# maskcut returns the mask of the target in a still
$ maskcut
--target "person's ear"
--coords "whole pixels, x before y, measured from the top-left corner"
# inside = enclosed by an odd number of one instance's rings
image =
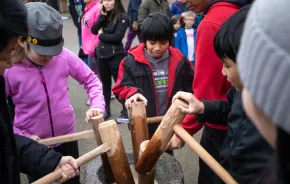
[[[18,44],[23,48],[25,48],[27,46],[25,42],[25,38],[21,36],[21,37],[18,38]]]

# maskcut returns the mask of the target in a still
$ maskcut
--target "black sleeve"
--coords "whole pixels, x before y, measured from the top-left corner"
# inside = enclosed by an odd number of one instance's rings
[[[187,72],[184,73],[186,73],[186,77],[184,79],[183,87],[183,91],[187,92],[194,93],[193,90],[193,85],[194,75],[194,71],[192,66],[189,60],[186,57],[186,66]]]
[[[130,68],[127,64],[128,57],[129,58],[133,59],[133,56],[129,55],[125,58],[125,59],[121,61],[119,68],[117,81],[116,82],[112,90],[113,90],[114,95],[119,99],[122,100],[126,100],[133,95],[137,93],[139,93],[143,95],[143,91],[139,88],[137,87],[133,77],[132,74],[132,72]]]
[[[55,170],[55,169],[59,162],[61,158],[62,157],[60,153],[55,152],[53,149],[49,149],[47,146],[39,144],[35,141],[31,139],[22,136],[16,135],[15,136],[16,146],[19,157],[20,165],[20,171],[35,178],[40,178],[46,175]]]
[[[98,34],[99,30],[103,27],[106,17],[105,15],[101,14],[100,14],[97,20],[94,24],[91,29],[91,32],[96,35]]]
[[[226,126],[228,123],[228,116],[231,110],[232,103],[235,92],[235,91],[232,87],[228,93],[227,95],[228,101],[223,100],[217,101],[212,101],[202,100],[202,101],[204,104],[205,110],[204,108],[204,113],[196,116],[197,121],[200,122],[208,122],[212,124],[222,125]]]
[[[129,25],[129,19],[127,15],[123,14],[118,18],[118,19],[115,32],[116,33],[110,34],[103,33],[99,35],[99,39],[103,42],[116,43],[120,43],[124,37],[126,31]]]

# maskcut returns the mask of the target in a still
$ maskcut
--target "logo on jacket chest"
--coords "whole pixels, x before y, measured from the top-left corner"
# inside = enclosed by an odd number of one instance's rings
[[[82,24],[85,28],[90,29],[89,24],[90,20],[91,19],[87,17],[83,17],[83,19]]]
[[[153,70],[154,79],[155,85],[157,89],[158,91],[158,89],[162,89],[167,88],[168,82],[168,71],[164,70]]]

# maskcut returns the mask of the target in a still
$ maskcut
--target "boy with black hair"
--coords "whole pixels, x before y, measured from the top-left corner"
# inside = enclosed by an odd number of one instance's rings
[[[195,49],[195,73],[193,86],[194,94],[198,100],[223,100],[227,99],[227,91],[231,88],[231,84],[227,80],[221,73],[222,68],[222,64],[219,58],[215,53],[213,44],[215,35],[223,23],[232,15],[244,6],[251,4],[253,0],[187,0],[188,8],[197,14],[203,13],[204,17],[198,26]],[[219,160],[219,154],[222,143],[227,133],[227,126],[215,125],[208,123],[197,123],[195,115],[185,117],[181,125],[188,132],[193,135],[204,127],[200,143],[216,160]],[[208,167],[206,163],[199,159],[199,175],[198,184],[206,184],[211,183],[211,178],[216,174]],[[173,136],[170,142],[171,142],[172,148],[178,149],[182,147],[183,141],[177,136]]]
[[[164,115],[168,109],[172,98],[175,93],[181,89],[188,92],[192,92],[192,85],[194,73],[191,63],[179,51],[179,50],[170,46],[173,35],[173,29],[170,18],[166,15],[161,13],[152,13],[144,21],[142,25],[142,33],[143,43],[129,50],[128,55],[121,63],[119,69],[118,78],[113,90],[114,94],[121,100],[126,100],[125,104],[127,108],[131,106],[131,104],[139,100],[145,101],[147,105],[147,116],[150,117]],[[153,135],[159,124],[148,124],[149,134],[149,138]]]
[[[228,125],[228,132],[220,152],[220,163],[237,181],[237,182],[242,184],[259,183],[261,178],[262,170],[266,167],[268,159],[269,159],[273,151],[271,147],[263,138],[250,120],[246,115],[242,104],[241,91],[243,87],[237,68],[236,62],[236,58],[246,17],[249,10],[250,6],[246,6],[230,17],[221,27],[217,33],[214,40],[214,48],[218,56],[223,61],[223,66],[222,73],[233,86],[229,91],[227,95],[227,100],[215,101],[210,101],[204,100],[200,101],[191,94],[182,92],[180,92],[172,99],[180,98],[189,102],[189,110],[181,107],[180,108],[184,113],[197,114],[197,121],[202,123],[209,122],[216,125]],[[211,183],[221,183],[221,181],[218,177],[214,177]]]

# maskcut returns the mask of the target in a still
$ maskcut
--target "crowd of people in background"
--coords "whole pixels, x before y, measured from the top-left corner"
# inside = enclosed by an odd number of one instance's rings
[[[78,36],[79,50],[77,55],[63,47],[63,18],[59,12],[59,0],[39,1],[8,0],[0,2],[0,132],[0,183],[20,184],[19,172],[24,172],[32,182],[58,168],[62,168],[62,178],[57,181],[73,184],[80,183],[78,167],[75,158],[79,157],[78,143],[74,142],[55,145],[49,148],[36,142],[40,139],[64,135],[76,132],[73,108],[69,102],[68,87],[68,78],[71,77],[84,86],[89,98],[89,108],[85,115],[87,122],[94,116],[103,114],[105,120],[111,117],[110,101],[113,93],[123,107],[117,120],[120,124],[128,119],[127,110],[135,101],[145,101],[147,117],[164,116],[173,101],[180,98],[189,103],[189,108],[178,107],[186,116],[180,125],[192,136],[203,128],[200,144],[221,164],[238,183],[245,184],[290,183],[290,164],[288,142],[290,138],[289,96],[290,84],[289,77],[290,43],[286,33],[290,32],[289,15],[290,0],[176,0],[171,4],[166,0],[130,0],[127,12],[120,0],[68,0],[67,4]],[[218,184],[223,182],[207,165],[200,158],[198,184]],[[173,149],[181,149],[184,145],[183,141],[176,133],[169,142],[167,152],[173,155]],[[153,136],[159,124],[148,124],[149,138]],[[136,36],[140,43],[132,48],[132,43]],[[127,40],[122,44],[127,31]],[[275,32],[272,27],[280,27]],[[115,82],[112,89],[112,77]]]

